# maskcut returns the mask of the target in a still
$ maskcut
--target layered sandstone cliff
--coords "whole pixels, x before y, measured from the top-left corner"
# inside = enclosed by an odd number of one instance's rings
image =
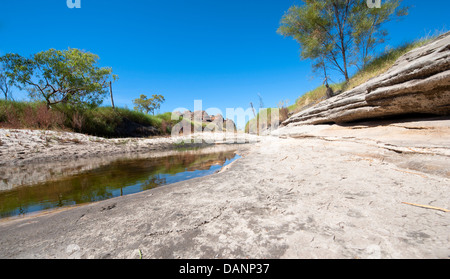
[[[450,115],[450,32],[447,32],[425,45],[411,51],[400,57],[389,70],[361,85],[334,97],[321,102],[312,107],[295,114],[285,121],[282,125],[293,126],[308,124],[341,123],[373,118],[413,114]]]

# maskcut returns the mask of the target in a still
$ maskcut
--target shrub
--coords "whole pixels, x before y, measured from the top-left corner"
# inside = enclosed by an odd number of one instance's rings
[[[76,131],[81,132],[83,127],[84,121],[84,117],[80,112],[76,111],[72,116],[72,128]]]
[[[10,102],[2,101],[0,104],[0,125],[4,127],[13,128],[21,128],[44,129],[50,129],[48,128],[59,129],[64,128],[64,123],[65,117],[64,113],[52,109],[48,110],[45,104],[41,102]]]
[[[112,137],[116,136],[116,129],[123,123],[124,119],[146,126],[151,126],[156,127],[160,130],[161,134],[170,134],[172,128],[178,121],[171,121],[171,113],[166,113],[155,116],[136,111],[129,110],[124,108],[98,107],[76,107],[66,104],[60,104],[53,106],[49,111],[44,102],[19,102],[0,100],[0,127],[8,128],[47,129],[61,129],[104,137]]]

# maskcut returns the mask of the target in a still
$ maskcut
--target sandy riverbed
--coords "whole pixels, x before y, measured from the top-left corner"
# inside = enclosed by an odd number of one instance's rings
[[[243,157],[218,174],[186,181],[139,193],[40,216],[0,222],[0,258],[139,258],[139,249],[145,258],[448,258],[450,254],[450,213],[443,211],[408,205],[403,202],[427,205],[445,209],[450,207],[450,161],[448,151],[450,120],[438,120],[376,125],[363,125],[347,127],[333,125],[286,127],[276,132],[276,136],[262,137],[259,142],[247,146]]]
[[[171,150],[179,148],[197,146],[205,146],[218,143],[242,143],[257,142],[260,137],[252,135],[237,133],[213,133],[207,132],[182,136],[171,137],[139,138],[131,138],[109,139],[81,134],[66,132],[35,130],[7,129],[0,129],[0,166],[15,166],[26,165],[32,163],[51,162],[88,158],[95,158],[106,156],[121,154],[142,153]]]

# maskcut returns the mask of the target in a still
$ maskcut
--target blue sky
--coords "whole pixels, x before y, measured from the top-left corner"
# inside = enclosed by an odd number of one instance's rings
[[[179,107],[194,110],[194,100],[202,100],[203,109],[218,108],[225,114],[225,108],[248,108],[250,102],[259,107],[258,93],[262,96],[265,107],[274,107],[282,100],[290,100],[290,105],[302,94],[320,85],[321,79],[311,74],[310,61],[299,59],[299,47],[297,43],[276,33],[281,17],[290,6],[302,2],[291,0],[179,0],[163,1],[141,0],[81,0],[81,9],[68,9],[65,0],[0,0],[0,55],[11,52],[26,56],[51,48],[61,49],[78,48],[100,55],[100,66],[110,66],[120,79],[113,85],[116,106],[133,107],[132,100],[141,95],[163,94],[167,101],[161,106],[161,112],[171,111]],[[390,33],[388,45],[393,46],[431,34],[437,30],[448,30],[448,12],[450,8],[450,1],[442,0],[421,1],[417,0],[404,0],[405,4],[412,5],[409,15],[399,22],[391,22],[385,26]],[[21,99],[25,95],[15,92],[16,99]]]

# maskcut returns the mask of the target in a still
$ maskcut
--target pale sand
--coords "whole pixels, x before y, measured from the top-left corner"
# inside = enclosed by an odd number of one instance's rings
[[[369,125],[362,124],[346,127],[334,125],[287,127],[276,131],[276,137],[261,137],[260,142],[240,147],[243,157],[219,173],[153,189],[148,191],[39,216],[0,222],[0,258],[139,258],[139,249],[144,258],[448,258],[450,254],[450,213],[437,210],[408,205],[403,202],[427,205],[445,209],[450,209],[450,193],[449,120]],[[2,157],[9,153],[3,149]]]

